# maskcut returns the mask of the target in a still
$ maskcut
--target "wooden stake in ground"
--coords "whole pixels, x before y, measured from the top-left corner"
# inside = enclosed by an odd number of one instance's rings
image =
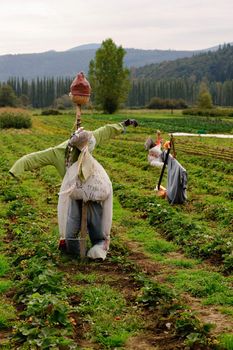
[[[166,188],[161,185],[162,180],[165,170],[168,160],[171,149],[173,152],[173,157],[176,158],[176,153],[175,149],[174,138],[172,134],[170,136],[170,141],[165,142],[164,146],[167,150],[167,151],[164,162],[161,172],[157,187],[156,187],[158,192],[157,193],[158,196],[162,198],[166,198],[167,195]],[[159,144],[161,140],[159,131],[157,131],[157,140],[159,140],[158,142]]]
[[[71,90],[70,95],[72,99],[73,102],[76,103],[77,107],[76,112],[76,117],[75,128],[78,129],[81,127],[81,107],[89,102],[90,97],[91,89],[89,82],[87,81],[83,72],[79,72],[74,80],[71,85],[70,90]],[[80,255],[81,259],[84,259],[86,255],[86,249],[87,227],[87,203],[83,201],[82,202],[82,212],[81,221],[80,244]]]

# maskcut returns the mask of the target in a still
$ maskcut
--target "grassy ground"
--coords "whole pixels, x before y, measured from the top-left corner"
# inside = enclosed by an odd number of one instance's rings
[[[159,349],[233,349],[233,292],[232,288],[233,248],[232,227],[233,214],[232,195],[233,141],[229,139],[185,138],[177,137],[175,143],[178,159],[188,172],[188,202],[181,206],[170,206],[166,201],[156,197],[154,190],[161,170],[149,166],[143,144],[148,136],[154,137],[157,129],[161,130],[164,140],[168,139],[170,132],[180,131],[196,133],[201,130],[211,133],[233,133],[233,119],[222,119],[184,117],[178,113],[155,113],[143,111],[126,111],[112,116],[89,113],[83,116],[83,125],[88,129],[93,130],[107,123],[119,122],[129,117],[135,117],[140,123],[136,129],[129,127],[126,133],[95,149],[94,155],[104,166],[113,182],[114,194],[114,212],[111,249],[108,258],[104,263],[70,260],[60,255],[57,249],[58,233],[56,214],[57,195],[61,181],[55,169],[49,167],[24,174],[20,182],[8,176],[8,170],[17,159],[25,154],[56,145],[68,138],[74,122],[74,114],[45,117],[34,115],[32,130],[3,130],[0,135],[1,152],[0,159],[1,174],[0,207],[0,346],[4,349]]]

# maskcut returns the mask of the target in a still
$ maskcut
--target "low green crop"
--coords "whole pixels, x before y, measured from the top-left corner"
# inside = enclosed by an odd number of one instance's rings
[[[5,301],[6,302],[0,302],[0,330],[8,327],[11,325],[11,321],[15,318],[16,312],[13,306],[9,304]]]

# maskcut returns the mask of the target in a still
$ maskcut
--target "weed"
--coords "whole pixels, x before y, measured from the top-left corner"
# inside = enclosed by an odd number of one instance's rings
[[[16,312],[13,306],[9,304],[5,301],[0,303],[0,329],[6,328],[10,326],[12,321],[15,317],[16,316]]]
[[[196,265],[200,263],[200,261],[191,259],[174,259],[168,258],[164,260],[165,263],[171,265],[187,269],[191,269],[192,268]]]
[[[219,339],[220,342],[219,347],[220,349],[223,348],[227,350],[233,350],[233,334],[222,334]]]
[[[153,253],[158,253],[163,254],[174,251],[177,248],[175,244],[171,242],[165,241],[167,240],[160,238],[162,239],[154,239],[154,241],[146,241],[145,244],[145,248],[148,252]]]
[[[1,276],[5,275],[8,271],[9,269],[9,265],[7,259],[4,255],[0,254],[0,276]]]
[[[209,324],[202,324],[199,320],[194,313],[185,311],[186,312],[176,313],[175,328],[176,334],[184,338],[184,343],[192,348],[203,349],[203,350],[207,349],[209,345],[213,344],[213,340],[210,336],[209,333],[213,325]]]
[[[8,280],[0,280],[0,294],[1,294],[5,292],[10,288],[11,288],[12,284],[12,281]]]
[[[107,285],[103,285],[98,287],[87,286],[83,291],[80,304],[77,309],[84,317],[88,316],[89,320],[95,340],[99,342],[107,348],[123,346],[128,337],[132,334],[139,328],[136,314],[127,314],[126,309],[127,311],[126,303],[122,296]]]
[[[176,294],[167,286],[156,282],[154,282],[148,279],[144,276],[140,275],[134,278],[143,285],[137,298],[137,301],[143,304],[147,307],[152,306],[157,306],[160,304],[171,302],[172,300],[176,298]]]
[[[224,307],[220,307],[217,309],[220,309],[218,310],[224,314],[232,316],[233,319],[233,307],[227,307],[229,308]]]
[[[86,274],[80,273],[75,276],[75,278],[76,280],[82,282],[91,283],[96,282],[97,278],[99,278],[95,275],[97,274],[92,273]]]
[[[206,304],[211,304],[232,305],[233,297],[233,293],[229,286],[227,282],[219,273],[203,271],[204,270],[188,271],[178,271],[176,275],[168,277],[169,281],[174,282],[176,288],[182,291],[189,292],[194,296],[201,297],[205,297],[203,302]]]

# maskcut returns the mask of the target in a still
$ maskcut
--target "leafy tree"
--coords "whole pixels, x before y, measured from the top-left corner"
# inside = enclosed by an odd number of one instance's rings
[[[123,67],[123,60],[126,52],[121,46],[117,47],[111,38],[103,41],[101,47],[96,52],[95,58],[90,62],[89,69],[89,80],[92,87],[93,93],[94,104],[98,106],[108,113],[114,113],[119,107],[122,102],[124,102],[128,94],[129,88],[129,71]]]
[[[74,107],[74,104],[71,99],[68,95],[64,95],[60,97],[56,99],[55,98],[54,105],[55,107],[59,109],[66,109]]]
[[[9,85],[5,84],[1,86],[0,91],[0,107],[10,106],[11,107],[15,107],[17,104],[18,103],[17,98],[12,87]]]
[[[213,107],[213,105],[212,98],[207,86],[203,81],[200,85],[199,93],[198,98],[198,107],[204,109],[208,109]]]
[[[22,94],[19,98],[19,104],[25,107],[29,106],[30,105],[30,101],[28,96],[24,94]]]

